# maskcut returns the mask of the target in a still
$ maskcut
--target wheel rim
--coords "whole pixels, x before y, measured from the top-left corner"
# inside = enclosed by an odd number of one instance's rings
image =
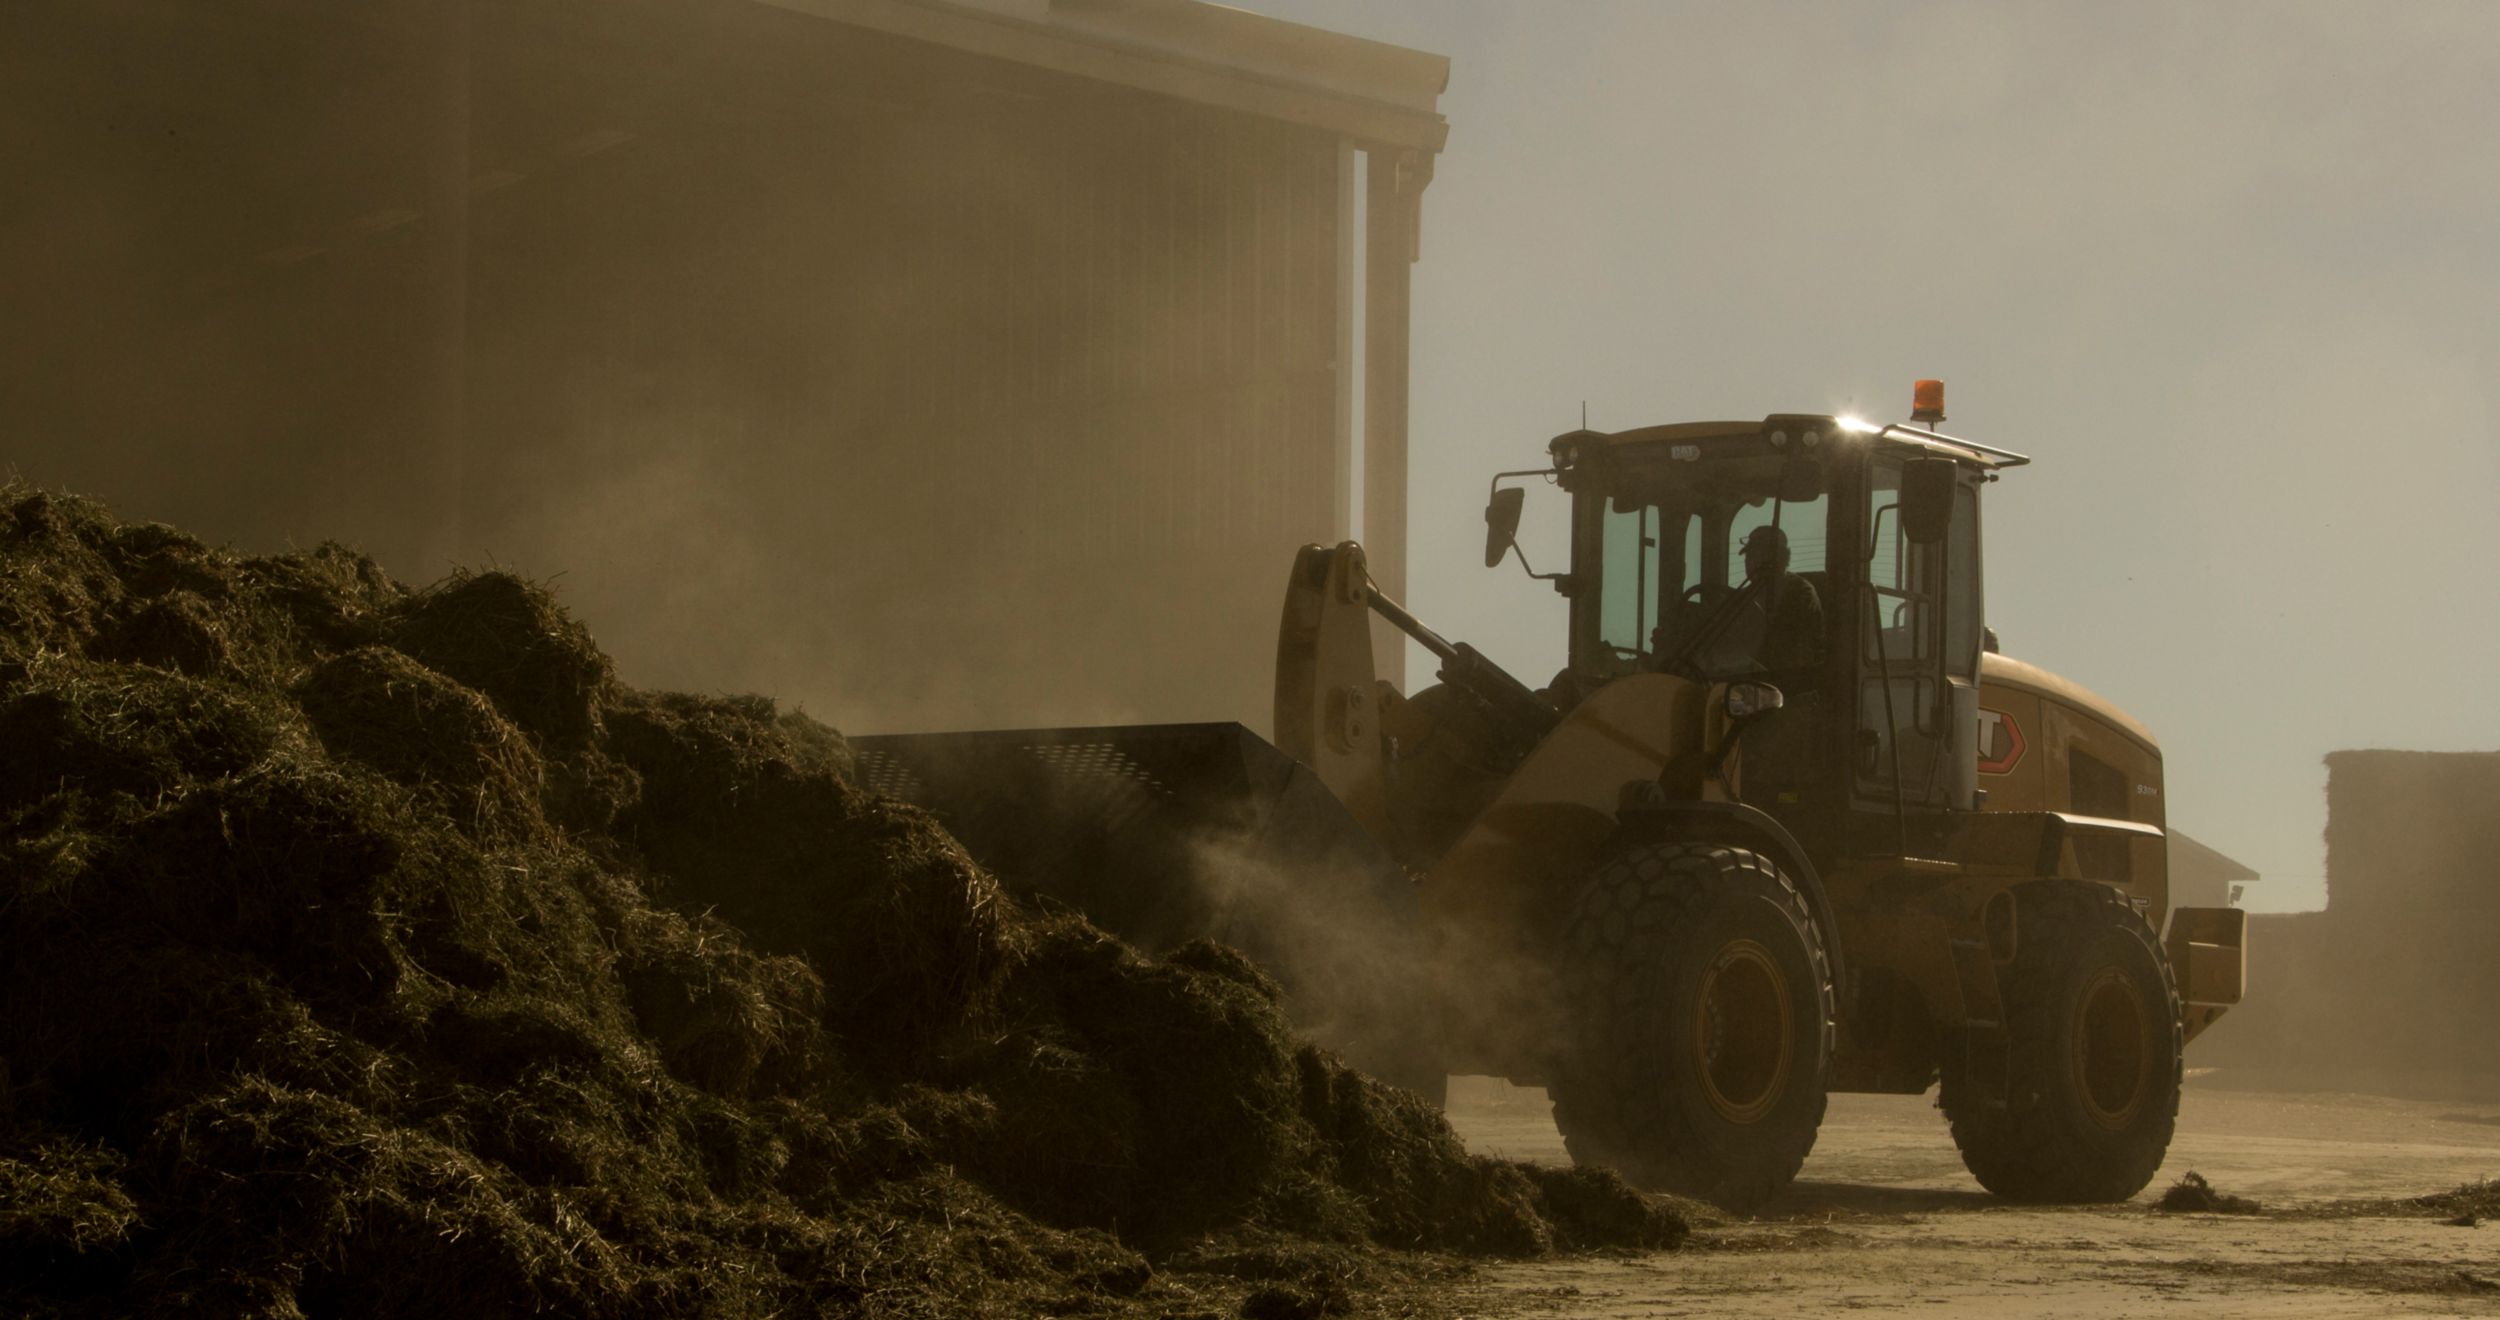
[[[1711,1109],[1731,1124],[1749,1124],[1763,1119],[1784,1095],[1795,1040],[1789,986],[1770,950],[1756,941],[1741,938],[1724,946],[1703,975],[1697,1000],[1694,1044],[1696,1071]]]
[[[2097,1124],[2112,1130],[2124,1129],[2143,1108],[2152,1055],[2148,1018],[2140,989],[2117,967],[2103,967],[2092,976],[2078,998],[2071,1033],[2074,1073],[2084,1109]]]

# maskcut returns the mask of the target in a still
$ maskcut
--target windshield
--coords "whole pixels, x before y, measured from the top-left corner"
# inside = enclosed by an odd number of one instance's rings
[[[1829,502],[1818,472],[1807,482],[1779,455],[1699,459],[1670,463],[1657,480],[1626,484],[1602,500],[1602,524],[1595,548],[1601,560],[1597,668],[1610,674],[1662,667],[1717,680],[1809,669],[1822,655]]]

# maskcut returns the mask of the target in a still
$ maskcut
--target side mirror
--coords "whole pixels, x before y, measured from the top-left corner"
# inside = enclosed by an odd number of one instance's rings
[[[1921,457],[1908,460],[1903,470],[1899,512],[1903,533],[1912,544],[1933,545],[1944,540],[1950,527],[1959,475],[1957,462],[1948,458]]]
[[[1487,568],[1497,568],[1514,543],[1527,492],[1525,488],[1515,486],[1494,490],[1484,513],[1487,528],[1484,561]]]

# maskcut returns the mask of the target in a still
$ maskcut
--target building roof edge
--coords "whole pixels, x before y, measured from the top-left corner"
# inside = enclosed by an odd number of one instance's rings
[[[1335,132],[1365,146],[1438,152],[1446,141],[1447,123],[1436,107],[1450,72],[1447,57],[1320,29],[1199,0],[756,0],[761,3],[893,35]]]

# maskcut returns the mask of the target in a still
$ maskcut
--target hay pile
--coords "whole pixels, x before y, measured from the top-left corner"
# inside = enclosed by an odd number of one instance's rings
[[[2452,1191],[2415,1198],[2415,1204],[2436,1212],[2480,1219],[2500,1219],[2500,1179],[2483,1179],[2461,1185]]]
[[[830,729],[765,701],[640,692],[621,686],[585,631],[524,581],[485,573],[410,592],[348,550],[240,558],[161,527],[121,525],[83,500],[0,487],[0,1313],[86,1316],[186,1308],[222,1315],[419,1314],[1209,1314],[1340,1291],[1387,1247],[1514,1255],[1596,1245],[1671,1246],[1683,1224],[1608,1175],[1531,1169],[1467,1155],[1433,1111],[1289,1036],[1271,982],[1233,952],[1203,943],[1150,963],[1079,921],[1022,912],[921,812],[849,788],[847,747]]]
[[[2253,1199],[2225,1193],[2214,1187],[2201,1173],[2192,1170],[2187,1172],[2162,1194],[2155,1204],[2156,1210],[2173,1213],[2208,1213],[2253,1215],[2263,1213],[2263,1204]]]
[[[2487,1220],[2500,1220],[2500,1180],[2483,1179],[2461,1185],[2452,1191],[2415,1197],[2403,1204],[2415,1213],[2426,1213],[2441,1217],[2443,1224],[2459,1227],[2478,1227]]]

